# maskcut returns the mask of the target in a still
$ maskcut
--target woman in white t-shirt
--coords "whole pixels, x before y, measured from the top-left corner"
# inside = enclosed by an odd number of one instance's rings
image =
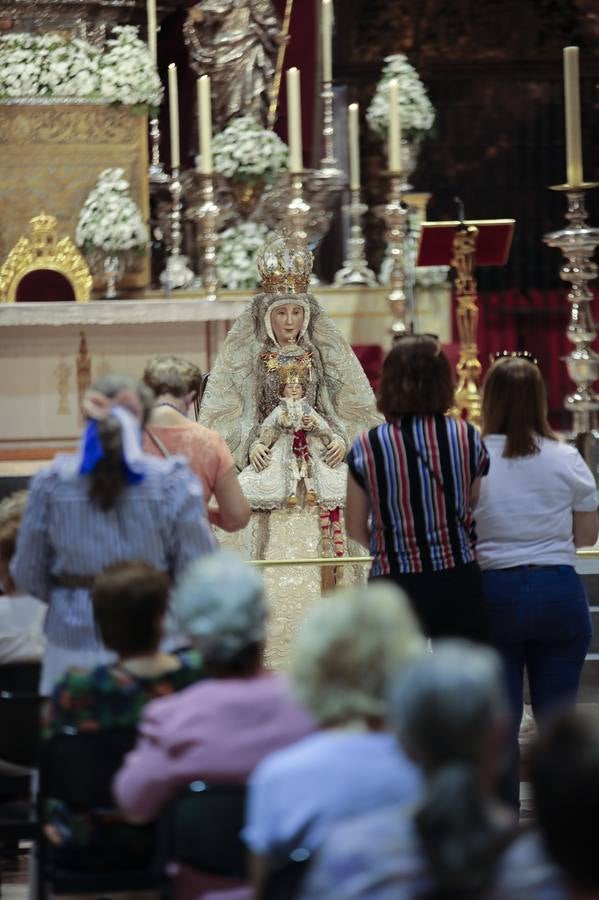
[[[548,424],[545,383],[535,361],[527,356],[505,353],[493,363],[485,379],[482,410],[484,439],[490,456],[490,474],[482,481],[476,516],[478,538],[477,555],[483,575],[491,641],[503,657],[514,718],[514,757],[517,761],[517,737],[523,709],[523,673],[526,668],[534,718],[575,700],[583,664],[591,639],[591,622],[584,588],[575,568],[575,548],[595,544],[598,535],[597,492],[593,475],[576,449],[558,441]],[[508,791],[514,803],[518,803],[518,768],[514,763]]]

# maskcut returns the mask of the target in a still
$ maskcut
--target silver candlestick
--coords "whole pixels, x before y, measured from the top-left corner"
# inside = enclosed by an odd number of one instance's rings
[[[160,134],[159,119],[156,117],[151,119],[149,123],[151,144],[151,160],[148,172],[149,181],[153,184],[166,184],[169,179],[167,174],[164,170],[160,157]]]
[[[286,218],[289,229],[302,244],[307,244],[308,239],[307,230],[307,224],[309,216],[311,212],[311,206],[304,198],[303,184],[305,172],[292,172],[290,175],[290,199],[287,205],[287,214]]]
[[[321,177],[338,177],[344,174],[339,168],[334,147],[334,95],[332,82],[323,82],[321,94],[323,116],[322,120],[323,154],[320,163],[320,171]]]
[[[598,183],[585,183],[578,185],[557,185],[551,189],[565,193],[567,199],[566,228],[544,235],[544,242],[550,246],[560,248],[567,261],[560,267],[560,278],[570,285],[567,297],[570,304],[570,319],[566,332],[568,340],[574,345],[566,360],[568,374],[575,385],[575,391],[566,397],[564,403],[565,408],[573,414],[573,430],[578,434],[594,432],[598,425],[599,397],[593,387],[599,376],[599,356],[591,346],[597,334],[593,320],[591,303],[594,296],[587,285],[597,277],[598,268],[592,257],[599,242],[599,228],[592,228],[587,223],[586,192],[595,187]]]
[[[400,172],[389,173],[389,199],[385,205],[377,208],[376,212],[385,222],[385,234],[387,246],[387,254],[391,261],[389,277],[390,290],[387,297],[394,319],[391,328],[393,338],[408,332],[407,313],[407,280],[406,268],[408,224],[408,206],[402,202],[403,179]]]
[[[219,241],[218,230],[218,224],[220,213],[220,209],[215,200],[213,176],[203,174],[199,176],[201,180],[201,203],[196,209],[194,214],[197,225],[197,241],[200,248],[201,266],[200,282],[205,294],[205,299],[209,301],[216,301],[219,283],[216,256]]]
[[[339,286],[348,285],[356,285],[377,286],[377,279],[373,271],[369,268],[365,255],[365,241],[361,224],[362,216],[367,212],[368,206],[361,201],[360,188],[351,190],[350,204],[343,207],[343,212],[349,216],[350,224],[350,235],[348,239],[348,256],[343,265],[337,272],[334,279],[334,284]]]
[[[175,289],[188,287],[194,281],[194,274],[188,266],[188,258],[181,253],[182,237],[182,186],[180,178],[180,172],[179,168],[173,168],[170,179],[169,188],[171,195],[171,211],[170,215],[171,235],[171,245],[165,268],[160,277],[161,282],[167,291]]]

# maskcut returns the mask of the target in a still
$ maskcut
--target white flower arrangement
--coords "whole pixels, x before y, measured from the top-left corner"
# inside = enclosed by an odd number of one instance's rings
[[[146,44],[139,39],[136,28],[129,26],[116,26],[103,51],[79,38],[69,39],[57,34],[39,34],[19,33],[0,37],[0,99],[50,97],[78,99],[84,98],[134,106],[147,105],[156,110],[162,101],[163,87]]]
[[[216,259],[219,281],[224,288],[231,290],[252,289],[256,287],[259,278],[256,263],[256,255],[265,242],[270,233],[267,225],[251,222],[244,222],[224,229],[219,236],[220,240],[217,248]]]
[[[112,31],[112,36],[107,42],[101,59],[99,92],[101,97],[111,103],[119,103],[133,106],[146,105],[155,110],[160,106],[164,93],[161,81],[147,46],[138,36],[137,28],[132,26],[115,26]]]
[[[118,254],[133,250],[144,253],[148,240],[148,231],[139,209],[129,193],[129,184],[125,178],[123,168],[109,168],[101,173],[96,184],[85,201],[80,214],[76,230],[76,243],[86,252],[99,250],[107,254]]]
[[[288,167],[288,147],[273,131],[265,129],[251,116],[241,116],[232,120],[223,131],[214,138],[212,146],[215,171],[227,178],[248,181],[263,179],[267,181],[273,180],[277,173]]]
[[[372,100],[366,112],[366,119],[372,131],[382,138],[387,135],[389,114],[389,82],[394,79],[399,82],[399,103],[402,134],[409,139],[420,138],[433,127],[435,112],[425,88],[416,70],[402,53],[385,57],[386,64]]]

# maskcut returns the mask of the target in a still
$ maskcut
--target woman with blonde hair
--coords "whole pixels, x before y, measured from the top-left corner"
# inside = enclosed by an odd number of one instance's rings
[[[345,817],[367,812],[386,802],[401,805],[414,801],[420,790],[420,777],[413,763],[400,751],[386,725],[388,680],[410,659],[424,651],[425,643],[404,593],[392,584],[381,583],[337,592],[311,608],[296,639],[291,665],[291,680],[296,695],[320,725],[318,731],[289,747],[269,755],[257,768],[251,778],[244,838],[253,854],[254,886],[260,891],[269,871],[282,867],[298,848],[309,855],[318,849],[332,825]]]
[[[484,439],[491,458],[490,474],[483,480],[476,512],[478,536],[477,553],[483,576],[491,641],[503,657],[514,720],[514,763],[517,759],[517,735],[523,711],[523,672],[527,672],[533,712],[537,718],[555,707],[575,700],[583,663],[590,644],[591,624],[584,587],[575,569],[575,547],[593,545],[598,537],[597,494],[595,479],[575,447],[559,442],[548,425],[545,383],[536,362],[527,356],[503,353],[490,368],[485,379],[482,410]],[[518,803],[518,771],[515,763],[510,786],[511,801]]]
[[[157,356],[149,360],[144,371],[144,381],[154,392],[156,396],[150,421],[145,430],[144,448],[147,453],[164,456],[181,454],[186,457],[192,469],[203,482],[206,505],[214,495],[218,506],[209,508],[208,513],[211,523],[229,532],[241,530],[249,521],[250,509],[239,485],[233,457],[223,437],[215,431],[188,419],[189,409],[194,405],[197,419],[203,380],[202,372],[195,364],[174,356]]]

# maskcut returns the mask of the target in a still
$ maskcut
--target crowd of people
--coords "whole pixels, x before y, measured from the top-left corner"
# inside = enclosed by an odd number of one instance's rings
[[[346,530],[373,558],[368,582],[337,590],[309,607],[294,642],[287,674],[265,665],[268,606],[259,569],[218,548],[211,525],[232,532],[246,527],[251,510],[240,486],[234,459],[223,437],[187,417],[202,395],[202,375],[195,365],[170,357],[150,360],[142,382],[110,375],[97,382],[84,398],[86,423],[78,455],[60,457],[32,479],[30,490],[0,503],[0,664],[42,658],[40,692],[48,697],[42,723],[45,740],[67,733],[136,729],[138,737],[113,780],[114,809],[74,811],[49,801],[46,835],[62,862],[106,866],[150,852],[151,829],[189,783],[247,786],[242,839],[249,855],[245,876],[216,874],[181,863],[171,867],[176,897],[236,900],[277,897],[395,900],[471,897],[558,900],[599,896],[591,817],[599,807],[599,722],[574,706],[591,632],[588,604],[575,564],[575,547],[595,544],[599,530],[595,478],[575,449],[559,441],[548,425],[544,381],[534,359],[503,353],[491,364],[484,383],[482,430],[448,413],[453,401],[452,371],[438,341],[430,335],[406,335],[395,343],[384,364],[378,404],[385,421],[359,435],[347,453]],[[525,671],[539,734],[529,764],[538,826],[529,832],[518,828],[520,771],[518,749]],[[291,871],[284,893],[272,893],[278,878]]]

